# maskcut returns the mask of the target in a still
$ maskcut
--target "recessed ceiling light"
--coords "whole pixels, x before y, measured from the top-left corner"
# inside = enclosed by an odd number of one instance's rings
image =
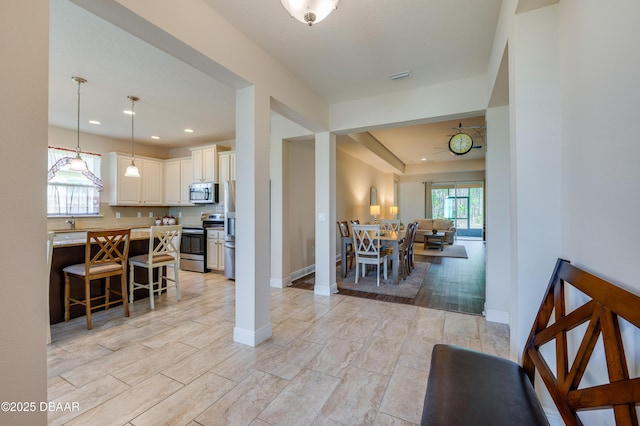
[[[151,139],[159,140],[161,138],[158,136],[151,136]]]
[[[92,124],[97,125],[101,124],[101,122],[96,120],[89,120],[89,123]]]
[[[392,80],[397,80],[406,78],[410,77],[410,72],[408,71],[403,71],[405,72],[400,72],[395,74],[389,75],[389,78]]]
[[[122,112],[128,115],[135,115],[135,112],[134,112],[130,110],[125,110]]]
[[[189,128],[185,128],[184,131],[184,132],[189,133],[193,133],[194,131],[194,130]]]
[[[427,158],[421,158],[421,161],[427,161]]]

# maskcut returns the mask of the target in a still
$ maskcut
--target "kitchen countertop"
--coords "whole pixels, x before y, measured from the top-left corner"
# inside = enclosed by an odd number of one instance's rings
[[[66,247],[86,245],[86,233],[89,231],[115,229],[123,229],[121,228],[88,228],[90,229],[60,230],[55,230],[49,231],[55,233],[53,247]],[[131,228],[131,240],[142,240],[149,239],[150,228]]]

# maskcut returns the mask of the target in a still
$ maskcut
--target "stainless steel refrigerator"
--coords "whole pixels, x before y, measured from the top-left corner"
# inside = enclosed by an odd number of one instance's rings
[[[224,257],[224,273],[225,277],[235,280],[235,235],[236,203],[235,180],[234,180],[224,182],[225,188],[225,201],[224,205],[225,213],[225,228]]]

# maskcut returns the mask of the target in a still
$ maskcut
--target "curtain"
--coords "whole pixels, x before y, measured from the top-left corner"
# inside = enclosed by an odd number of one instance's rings
[[[432,211],[432,182],[428,181],[430,182],[424,182],[425,193],[424,194],[424,218],[433,218]]]
[[[101,156],[97,154],[81,152],[82,158],[87,162],[88,171],[81,173],[69,171],[69,164],[75,156],[75,151],[62,148],[48,147],[48,171],[47,178],[48,182],[47,215],[99,215],[99,192],[103,186],[100,174]]]

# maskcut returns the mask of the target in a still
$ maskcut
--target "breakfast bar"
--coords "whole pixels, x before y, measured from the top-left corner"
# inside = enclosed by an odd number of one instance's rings
[[[86,232],[81,230],[73,232],[57,232],[54,239],[49,286],[49,302],[50,324],[55,324],[64,321],[64,276],[63,269],[68,266],[85,262]],[[129,257],[148,253],[149,247],[149,229],[132,229],[129,251]],[[104,284],[97,280],[91,283],[91,294],[96,296],[104,294]],[[85,309],[81,306],[72,306],[69,315],[73,318],[85,315]],[[146,282],[147,278],[146,271],[141,271],[135,275],[137,282]],[[137,290],[134,294],[136,299],[148,297],[148,291],[142,290]],[[115,289],[120,287],[120,277],[114,277],[111,282]],[[72,293],[80,288],[72,287]],[[74,295],[83,298],[82,293]]]

